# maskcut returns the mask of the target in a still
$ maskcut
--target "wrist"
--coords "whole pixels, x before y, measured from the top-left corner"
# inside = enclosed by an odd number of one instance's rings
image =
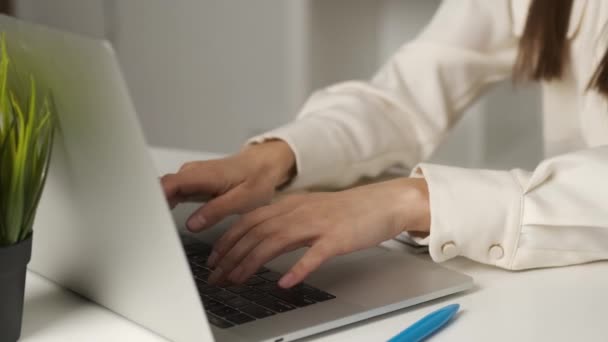
[[[271,178],[274,185],[278,187],[286,183],[295,176],[296,168],[296,164],[295,155],[290,146],[285,142],[281,140],[271,140],[259,144],[255,144],[246,146],[241,153],[247,158],[251,160],[258,165],[258,171],[263,174]]]
[[[400,186],[396,187],[400,189],[397,202],[397,209],[398,221],[401,225],[401,229],[417,235],[427,235],[430,231],[430,207],[428,186],[425,178],[403,178],[397,180]]]

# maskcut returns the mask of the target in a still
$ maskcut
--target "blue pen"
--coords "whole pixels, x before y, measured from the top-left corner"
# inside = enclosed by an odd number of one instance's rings
[[[424,340],[447,324],[458,311],[460,307],[459,304],[451,304],[427,315],[400,333],[389,340],[388,342],[418,342]]]

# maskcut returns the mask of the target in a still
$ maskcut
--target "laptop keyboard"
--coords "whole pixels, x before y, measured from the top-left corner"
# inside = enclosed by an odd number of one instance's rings
[[[199,294],[205,308],[209,322],[215,326],[224,329],[232,327],[297,309],[336,298],[335,296],[306,284],[300,284],[290,289],[282,289],[276,284],[283,275],[263,267],[243,285],[221,286],[211,285],[206,281],[212,270],[206,266],[207,258],[211,251],[211,246],[187,236],[181,236],[193,275],[195,279]]]

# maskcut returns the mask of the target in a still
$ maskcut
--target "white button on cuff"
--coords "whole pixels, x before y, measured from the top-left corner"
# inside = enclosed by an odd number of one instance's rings
[[[453,258],[457,256],[458,256],[458,250],[454,242],[449,242],[442,245],[442,253],[445,257],[449,258]]]
[[[490,247],[489,252],[489,257],[493,260],[497,260],[501,259],[504,255],[504,249],[499,245],[494,245]]]

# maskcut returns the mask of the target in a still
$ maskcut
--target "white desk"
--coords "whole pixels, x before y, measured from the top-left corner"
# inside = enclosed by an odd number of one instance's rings
[[[429,312],[448,303],[460,303],[463,309],[457,318],[435,337],[432,341],[608,341],[606,317],[608,302],[608,262],[597,263],[572,267],[521,272],[510,272],[484,266],[462,259],[448,261],[445,266],[473,276],[477,285],[476,289],[464,294],[453,296],[329,332],[310,339],[317,341],[383,341]],[[66,291],[30,272],[27,281],[23,341],[133,341],[165,341],[152,333],[107,310]],[[209,158],[211,155],[158,149],[153,149],[153,155],[161,173],[175,170],[183,161]],[[397,242],[387,242],[391,248],[403,249]]]

